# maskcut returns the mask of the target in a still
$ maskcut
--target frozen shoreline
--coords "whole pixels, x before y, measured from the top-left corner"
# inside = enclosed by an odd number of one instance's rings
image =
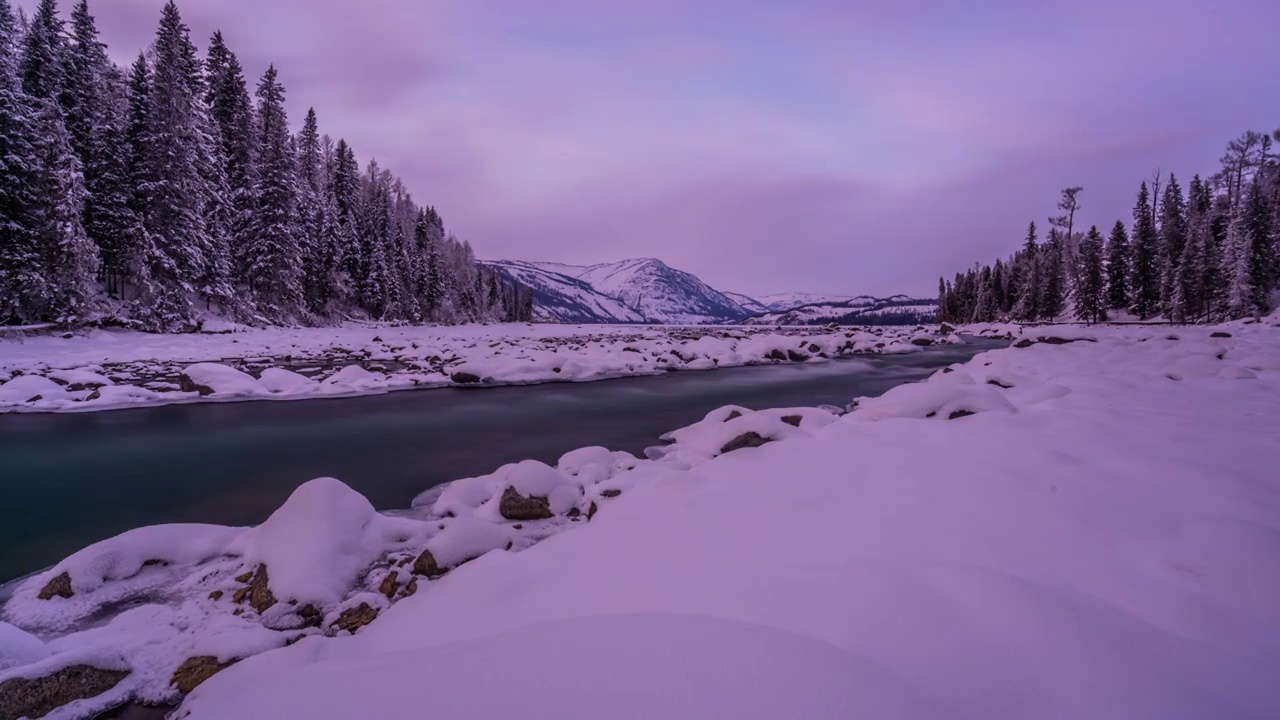
[[[123,675],[105,692],[64,706],[49,717],[82,717],[127,699],[172,703],[195,667],[203,684],[187,696],[180,714],[194,718],[299,714],[322,718],[446,708],[451,717],[497,717],[533,695],[547,713],[576,719],[601,710],[576,698],[577,679],[603,668],[594,691],[602,702],[629,700],[664,716],[696,718],[697,708],[738,706],[726,689],[748,684],[812,717],[840,717],[869,706],[885,717],[1042,716],[1053,707],[1065,716],[1262,717],[1280,710],[1269,684],[1280,664],[1280,577],[1272,561],[1280,548],[1280,488],[1272,471],[1280,462],[1280,320],[1210,328],[1048,328],[871,400],[843,417],[813,407],[766,410],[724,407],[666,437],[670,444],[642,459],[596,447],[570,452],[553,467],[527,461],[425,493],[406,514],[377,514],[361,497],[333,479],[308,482],[264,525],[251,529],[191,525],[142,528],[89,548],[19,585],[0,618],[24,629],[0,627],[20,650],[0,680],[47,677],[77,665]],[[472,667],[503,667],[501,658],[527,657],[531,642],[539,669],[507,673],[503,692],[484,691],[449,669],[448,657],[467,657]],[[755,676],[735,656],[771,656],[805,676],[833,678],[812,688]],[[661,674],[680,656],[697,658],[701,672],[679,679]],[[589,643],[575,632],[590,617],[610,617],[592,631],[609,642]],[[671,687],[693,701],[683,710],[662,703]],[[762,706],[740,708],[744,717],[777,716]]]
[[[917,328],[848,329],[506,325],[447,327],[350,327],[307,330],[265,330],[217,336],[158,336],[139,333],[98,331],[69,339],[46,337],[22,343],[0,343],[0,412],[84,412],[180,403],[352,397],[400,390],[577,382],[759,364],[821,361],[834,358],[913,352],[928,344],[962,342],[958,337]]]

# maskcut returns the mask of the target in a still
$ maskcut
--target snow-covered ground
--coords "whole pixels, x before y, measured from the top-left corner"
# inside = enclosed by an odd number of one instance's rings
[[[1280,316],[1261,323],[1172,329],[1147,327],[1027,328],[1011,345],[871,399],[842,416],[818,409],[719,408],[640,458],[598,447],[573,451],[552,467],[528,461],[426,492],[406,512],[385,516],[336,479],[312,480],[257,529],[167,525],[141,529],[92,546],[18,585],[0,617],[0,706],[50,687],[90,688],[48,717],[82,718],[125,700],[182,701],[177,718],[511,717],[580,718],[1280,718],[1280,374]]]
[[[404,389],[592,380],[777,362],[816,362],[835,357],[919,351],[922,344],[960,342],[954,334],[933,334],[913,328],[827,329],[602,326],[519,324],[505,325],[372,327],[361,325],[314,329],[264,329],[216,335],[159,335],[125,331],[92,331],[71,337],[43,336],[21,341],[0,341],[0,412],[73,412],[183,402],[258,399],[297,399],[371,394]]]

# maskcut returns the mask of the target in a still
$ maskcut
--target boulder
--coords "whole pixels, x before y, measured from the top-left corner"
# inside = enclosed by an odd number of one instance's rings
[[[1220,331],[1216,331],[1210,334],[1210,338],[1230,338],[1233,336],[1229,333]]]
[[[338,631],[346,631],[354,633],[359,629],[371,623],[378,616],[378,611],[367,603],[362,603],[357,606],[349,608],[343,611],[331,627]]]
[[[787,350],[787,359],[794,362],[803,362],[809,360],[810,356],[794,350]]]
[[[440,568],[430,550],[424,550],[415,561],[412,568],[414,575],[422,575],[431,578],[437,577],[447,572],[447,568]]]
[[[74,701],[96,697],[109,690],[130,674],[129,670],[109,670],[82,664],[62,668],[46,676],[38,678],[13,678],[0,684],[0,718],[40,718]]]
[[[931,346],[935,342],[931,339],[926,337],[920,337],[911,339],[911,344],[916,346],[925,347]]]
[[[803,419],[801,415],[788,415],[781,418],[782,422],[793,426],[799,428]]]
[[[499,512],[507,520],[522,521],[546,519],[553,517],[547,497],[526,497],[517,492],[513,487],[508,486],[505,490],[500,501]]]
[[[772,360],[779,361],[787,361],[787,355],[782,351],[778,349],[774,349],[768,353],[765,357]]]
[[[622,494],[622,490],[614,488],[602,490],[601,493],[601,497],[606,498],[614,498],[619,496]]]
[[[743,416],[741,412],[737,410],[733,410],[725,419],[724,422],[728,422]]]
[[[261,614],[271,607],[275,605],[277,601],[270,589],[267,568],[265,564],[259,565],[249,586],[249,604],[257,613]]]
[[[465,372],[456,372],[451,375],[451,380],[456,384],[478,384],[481,382],[481,378],[473,373]]]
[[[239,661],[239,658],[233,658],[225,662],[219,662],[215,656],[197,656],[186,659],[174,672],[169,684],[184,694],[188,694],[198,686],[217,673],[229,667]]]
[[[939,333],[944,334],[953,334],[957,332],[954,327],[947,323],[940,323]]]
[[[392,599],[399,588],[398,574],[390,571],[381,583],[378,591],[387,597]]]
[[[71,578],[67,572],[63,572],[49,581],[41,590],[38,595],[38,599],[45,600],[49,600],[54,597],[71,598],[74,594],[71,584]]]
[[[1023,339],[1014,344],[1014,348],[1022,349],[1030,347],[1036,343],[1030,339]]]
[[[771,441],[755,432],[751,431],[742,434],[725,444],[721,449],[721,454],[732,452],[738,449],[759,447],[764,445]]]
[[[178,376],[180,391],[189,393],[192,392],[197,392],[202,396],[207,396],[213,394],[214,390],[209,386],[198,383],[184,373]]]

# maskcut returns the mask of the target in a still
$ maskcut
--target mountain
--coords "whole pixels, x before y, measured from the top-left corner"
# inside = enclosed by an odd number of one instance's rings
[[[937,300],[913,298],[903,295],[896,295],[888,298],[875,298],[863,295],[838,302],[820,302],[792,308],[788,310],[759,315],[745,320],[746,325],[814,325],[834,323],[844,325],[895,325],[931,322],[937,318],[938,307]]]
[[[647,321],[640,313],[615,299],[597,291],[589,283],[553,269],[559,267],[582,270],[571,266],[560,266],[550,263],[530,263],[515,261],[482,262],[482,264],[496,271],[507,279],[531,288],[534,296],[534,318],[565,323],[638,323]]]
[[[781,312],[807,305],[826,303],[840,303],[855,300],[855,296],[849,295],[801,292],[792,292],[758,296],[756,300],[767,308],[761,312],[775,311]]]
[[[748,313],[752,315],[766,313],[774,309],[760,301],[743,294],[730,292],[724,292],[723,294],[735,302]]]
[[[533,288],[535,297],[535,316],[565,322],[610,322],[614,323],[695,324],[735,323],[760,311],[757,303],[745,308],[735,299],[707,285],[694,275],[675,269],[656,259],[643,258],[588,266],[579,266],[545,262],[502,261],[484,263],[511,279]]]

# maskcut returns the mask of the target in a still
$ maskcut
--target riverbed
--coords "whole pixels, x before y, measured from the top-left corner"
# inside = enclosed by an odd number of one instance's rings
[[[489,472],[503,464],[530,458],[552,463],[568,450],[596,444],[640,454],[664,432],[695,422],[710,410],[730,403],[756,408],[847,404],[855,396],[875,396],[898,384],[920,380],[937,370],[1008,342],[975,339],[964,345],[936,346],[917,353],[812,363],[735,368],[583,383],[476,389],[444,389],[303,402],[253,402],[165,406],[88,414],[3,415],[0,424],[0,583],[46,567],[80,548],[132,528],[158,523],[189,522],[247,525],[262,522],[302,482],[318,476],[337,476],[382,509],[404,508],[417,493],[444,482]]]

